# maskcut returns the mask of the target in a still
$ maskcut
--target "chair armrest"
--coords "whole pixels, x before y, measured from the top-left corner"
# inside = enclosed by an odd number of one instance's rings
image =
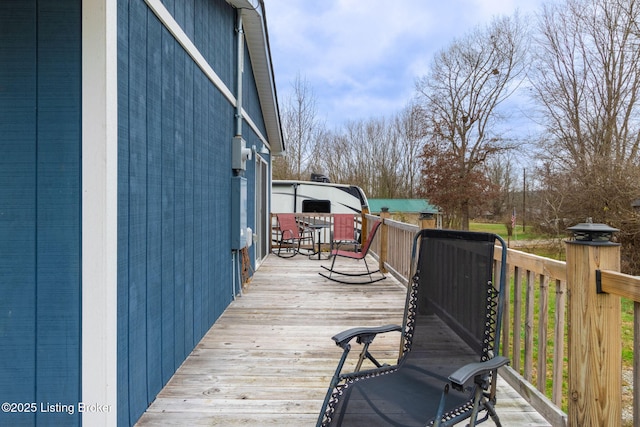
[[[349,329],[339,333],[332,337],[338,346],[344,348],[353,338],[357,338],[357,342],[360,344],[365,343],[371,343],[376,335],[393,331],[401,332],[402,326],[390,324],[388,325],[378,327],[356,328]]]
[[[296,234],[290,229],[282,229],[281,231],[282,235],[282,239],[287,239],[286,235],[288,234],[290,237],[288,238],[294,238],[292,237]]]
[[[454,388],[459,390],[463,388],[465,383],[472,378],[496,369],[511,362],[507,357],[501,356],[497,356],[484,362],[470,363],[460,368],[453,373],[448,377]]]

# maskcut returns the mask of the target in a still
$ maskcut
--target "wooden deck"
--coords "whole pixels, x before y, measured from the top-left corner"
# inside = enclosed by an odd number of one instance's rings
[[[327,261],[310,260],[302,256],[285,259],[270,255],[245,288],[243,296],[233,302],[198,345],[138,422],[139,426],[205,425],[236,426],[311,426],[315,424],[330,378],[342,352],[329,337],[349,327],[401,323],[406,289],[392,278],[368,285],[341,285],[324,279],[318,273]],[[517,393],[501,380],[499,384],[497,412],[505,426],[551,426],[530,407]],[[376,340],[376,347],[391,361],[397,357],[399,334],[389,334]]]

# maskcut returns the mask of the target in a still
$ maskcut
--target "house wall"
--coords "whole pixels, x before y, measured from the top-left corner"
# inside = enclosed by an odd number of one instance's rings
[[[244,62],[243,87],[243,107],[264,136],[266,131],[260,107],[259,99],[250,58],[248,50],[245,45]],[[255,232],[257,228],[255,223],[256,221],[256,191],[260,191],[255,187],[256,177],[256,153],[254,153],[251,161],[247,161],[247,167],[245,173],[247,180],[250,184],[248,188],[248,199],[247,208],[248,218],[247,222],[249,227]],[[248,147],[256,147],[256,151],[259,151],[263,144],[260,138],[252,128],[245,121],[242,132]],[[252,265],[255,265],[255,245],[249,248],[250,261]]]
[[[223,0],[117,0],[5,0],[0,3],[0,287],[0,394],[6,402],[38,404],[33,412],[0,412],[0,425],[94,425],[133,424],[234,297],[233,279],[238,269],[231,262],[231,145],[235,130],[236,11]],[[247,145],[261,149],[266,132],[248,52],[245,48],[244,108],[252,124],[243,128]],[[248,185],[248,225],[255,229],[255,161],[248,161],[246,174]],[[79,414],[78,402],[110,405],[106,414]],[[64,405],[66,409],[48,410],[48,405]],[[159,9],[173,20],[159,19]]]
[[[15,412],[0,411],[0,425],[78,425],[80,417],[74,409],[81,398],[80,350],[81,338],[81,101],[81,2],[77,0],[4,0],[0,4],[0,292],[0,392],[3,402],[14,403]],[[74,413],[47,411],[47,403],[73,405]],[[37,407],[18,408],[23,403],[34,403]]]
[[[177,36],[143,0],[118,0],[118,373],[118,424],[126,425],[134,423],[234,297],[233,280],[237,270],[231,250],[231,146],[235,130],[235,101],[212,82],[211,78],[185,49],[182,37],[186,36],[229,91],[234,94],[236,85],[236,11],[223,0],[162,1],[162,7],[183,32]],[[252,75],[246,76],[247,85],[245,110],[257,114],[252,120],[264,128]],[[249,210],[255,194],[253,179],[248,179]],[[250,148],[254,138],[247,128],[247,144]],[[248,162],[247,178],[253,173],[253,162]],[[248,225],[253,226],[253,215],[248,215]]]

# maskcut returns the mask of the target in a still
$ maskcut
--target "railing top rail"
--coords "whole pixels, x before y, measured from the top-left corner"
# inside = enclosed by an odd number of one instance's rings
[[[419,227],[415,225],[409,224],[394,220],[390,219],[386,219],[384,220],[385,224],[391,225],[395,228],[406,231],[413,232],[417,233],[421,229]]]
[[[632,300],[635,302],[640,302],[640,277],[609,270],[602,270],[600,273],[601,289],[603,292],[612,294]]]
[[[509,248],[507,251],[507,264],[529,271],[557,279],[562,280],[566,280],[566,262],[555,260],[537,255],[524,252]],[[497,248],[495,256],[497,260],[500,255],[501,248]]]

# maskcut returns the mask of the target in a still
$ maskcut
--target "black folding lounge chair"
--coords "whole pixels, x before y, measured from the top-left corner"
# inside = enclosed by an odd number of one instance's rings
[[[385,277],[380,270],[370,271],[366,258],[372,242],[378,229],[381,225],[381,221],[376,221],[373,226],[361,251],[351,251],[338,249],[334,249],[330,252],[333,259],[330,268],[323,266],[321,267],[329,271],[328,275],[321,272],[319,274],[324,277],[337,282],[347,284],[364,284],[373,283],[384,279]],[[341,257],[358,260],[363,260],[367,272],[352,272],[335,270],[336,259]],[[360,281],[343,280],[340,276],[357,277],[361,277],[368,276],[368,280]],[[372,274],[379,273],[378,277],[374,278]],[[339,276],[335,278],[334,274]]]
[[[502,239],[492,234],[442,230],[423,230],[416,235],[412,254],[414,273],[408,292],[403,327],[392,325],[374,328],[355,328],[338,334],[332,338],[344,350],[326,396],[318,421],[317,426],[452,426],[468,418],[471,426],[487,420],[490,415],[497,426],[501,425],[495,410],[497,369],[509,362],[507,358],[498,356],[506,260],[506,248]],[[369,351],[369,346],[377,334],[398,331],[402,333],[401,351],[396,365],[381,365]],[[341,373],[354,337],[363,347],[354,373]],[[494,248],[497,241],[503,247],[500,268],[494,269]],[[375,367],[361,371],[362,361],[370,360]],[[420,252],[416,260],[416,246]]]

